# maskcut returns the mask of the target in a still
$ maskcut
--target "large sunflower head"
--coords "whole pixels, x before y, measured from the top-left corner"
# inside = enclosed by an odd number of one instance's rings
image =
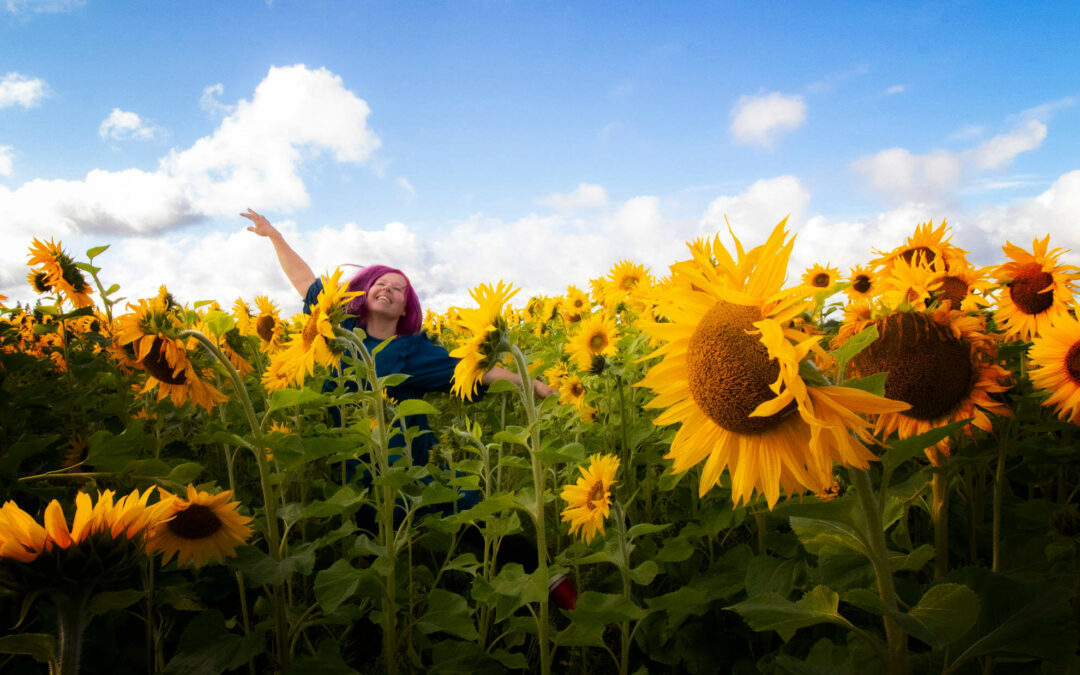
[[[807,488],[823,494],[831,485],[833,462],[865,468],[873,456],[851,432],[870,443],[869,425],[855,413],[906,408],[860,391],[841,387],[812,387],[799,376],[799,363],[817,348],[817,339],[790,328],[790,321],[812,306],[809,287],[782,288],[793,243],[784,228],[786,220],[775,227],[767,242],[745,254],[736,238],[737,260],[724,251],[690,247],[695,259],[672,266],[671,296],[664,308],[670,322],[644,324],[646,330],[665,342],[653,355],[664,357],[639,383],[657,394],[647,407],[667,409],[656,418],[656,424],[682,423],[667,456],[674,460],[674,472],[682,472],[705,461],[698,489],[701,496],[718,484],[725,469],[730,473],[734,503],[748,502],[755,492],[763,493],[771,509],[784,489],[789,495]]]
[[[561,495],[562,499],[567,505],[562,512],[562,521],[570,523],[570,534],[579,533],[584,542],[589,543],[598,532],[603,534],[605,520],[610,511],[612,489],[620,461],[615,455],[594,454],[589,459],[589,467],[580,467],[582,475],[575,483],[564,487]]]
[[[59,243],[54,243],[51,239],[46,243],[34,238],[30,251],[29,264],[37,268],[33,271],[44,273],[47,278],[47,285],[61,297],[67,299],[76,308],[92,306],[94,301],[90,298],[92,290],[83,273],[69,255],[63,251]],[[36,290],[40,285],[32,281]]]
[[[495,287],[483,283],[469,292],[478,306],[474,308],[458,310],[459,327],[464,334],[464,342],[451,352],[450,356],[460,359],[454,370],[452,392],[470,401],[484,374],[499,361],[500,356],[509,350],[508,326],[503,315],[503,306],[519,291],[500,280]]]
[[[1066,316],[1051,326],[1046,327],[1034,339],[1028,354],[1031,367],[1029,371],[1032,383],[1035,387],[1049,394],[1043,405],[1053,406],[1059,418],[1080,425],[1080,322],[1071,316]]]
[[[250,517],[241,515],[237,510],[240,502],[230,501],[233,492],[225,491],[213,496],[188,484],[186,499],[178,498],[171,502],[167,521],[158,523],[151,531],[148,549],[163,554],[163,564],[168,562],[175,554],[179,565],[192,564],[197,568],[206,565],[212,558],[222,563],[226,557],[234,556],[237,547],[245,543],[251,534]]]
[[[1041,240],[1034,239],[1032,253],[1007,242],[1003,249],[1010,261],[998,267],[996,273],[999,282],[1006,286],[999,296],[998,307],[994,315],[995,321],[1009,339],[1030,340],[1044,329],[1065,317],[1073,300],[1074,287],[1080,276],[1080,270],[1074,266],[1058,264],[1058,260],[1065,250],[1060,248],[1049,250],[1049,234]]]
[[[1004,383],[1009,373],[996,363],[996,344],[985,332],[982,317],[967,315],[943,305],[931,311],[893,311],[877,319],[845,325],[836,342],[841,343],[867,326],[874,325],[879,333],[876,340],[852,358],[851,369],[855,376],[867,376],[881,372],[886,373],[885,394],[887,398],[909,403],[910,409],[878,415],[874,429],[886,437],[895,431],[904,439],[952,422],[970,418],[975,426],[988,431],[992,425],[987,413],[1009,415],[1007,405],[994,400],[991,395],[1009,389]],[[937,450],[948,453],[948,439],[936,445]],[[928,452],[930,459],[935,461],[935,455]]]
[[[876,275],[870,266],[859,265],[852,268],[848,277],[850,284],[844,291],[852,302],[870,304],[878,294],[879,283]]]

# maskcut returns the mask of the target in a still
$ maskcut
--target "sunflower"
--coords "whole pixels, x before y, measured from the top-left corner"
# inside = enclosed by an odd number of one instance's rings
[[[877,277],[870,266],[864,266],[861,265],[851,268],[848,279],[851,284],[844,290],[851,302],[871,302],[878,292],[877,285],[878,287]]]
[[[1031,368],[1030,375],[1033,386],[1050,394],[1043,406],[1055,406],[1058,417],[1074,424],[1080,423],[1080,323],[1074,317],[1065,317],[1053,325],[1042,330],[1039,336],[1035,337],[1029,352]]]
[[[1080,270],[1074,266],[1057,264],[1058,258],[1066,251],[1060,248],[1049,250],[1049,234],[1041,240],[1035,238],[1031,254],[1009,242],[1002,248],[1011,261],[998,267],[996,273],[998,280],[1007,287],[1008,291],[1001,294],[994,317],[996,323],[1004,332],[1007,339],[1029,340],[1047,327],[1066,317],[1073,298],[1074,285],[1080,277]]]
[[[584,316],[588,315],[591,309],[591,302],[587,294],[575,286],[571,285],[567,288],[562,310],[565,318],[568,322],[574,323],[580,321]]]
[[[989,295],[996,289],[996,284],[985,278],[992,268],[976,268],[964,260],[956,260],[941,279],[941,284],[936,295],[936,300],[952,309],[967,312],[974,312],[989,305]]]
[[[878,288],[881,301],[888,307],[908,306],[918,309],[924,309],[933,302],[934,293],[942,288],[945,272],[934,266],[909,262],[903,258],[896,258],[887,272],[882,272],[879,276]]]
[[[570,523],[570,535],[578,531],[585,543],[590,543],[597,532],[604,534],[604,522],[610,511],[611,499],[611,490],[620,462],[616,456],[608,454],[595,454],[589,457],[589,468],[579,467],[582,474],[573,485],[565,485],[560,496],[567,505],[562,512],[562,521]]]
[[[47,244],[35,238],[30,250],[29,266],[38,266],[37,272],[42,272],[46,275],[48,285],[60,296],[69,300],[75,308],[93,306],[93,300],[89,297],[92,291],[83,274],[72,258],[63,251],[59,244],[50,239]],[[31,281],[37,290],[37,283]]]
[[[589,408],[585,401],[587,391],[580,376],[575,374],[566,376],[559,381],[557,388],[560,394],[559,404],[572,404],[577,409],[582,411]]]
[[[294,316],[293,321],[299,323],[297,332],[283,349],[273,354],[267,373],[273,373],[269,380],[276,386],[283,381],[301,386],[308,375],[313,375],[316,364],[331,368],[340,365],[341,353],[334,335],[334,327],[340,324],[347,316],[345,308],[349,300],[362,293],[348,291],[348,286],[340,281],[342,270],[338,269],[331,275],[322,277],[323,289],[310,309],[310,314]],[[268,381],[264,374],[264,384]]]
[[[234,301],[232,315],[236,321],[237,328],[242,335],[250,335],[254,333],[253,318],[250,308],[242,298],[239,297]]]
[[[901,439],[914,436],[957,420],[970,419],[976,427],[988,431],[993,427],[988,414],[1010,415],[1007,405],[993,400],[991,395],[1005,391],[1010,387],[1001,383],[1007,379],[1009,373],[996,363],[996,343],[986,332],[982,317],[967,315],[943,305],[929,311],[893,311],[875,320],[859,322],[843,326],[837,338],[838,345],[871,324],[876,326],[879,338],[851,359],[852,374],[859,377],[886,372],[885,394],[888,398],[909,403],[911,408],[903,411],[883,413],[875,420],[875,432],[887,437],[895,431]],[[947,455],[949,442],[945,439],[935,447]],[[936,456],[928,450],[929,459],[936,462]]]
[[[945,271],[949,271],[956,260],[964,260],[967,252],[949,243],[951,236],[946,236],[948,229],[947,222],[943,219],[937,228],[933,227],[932,220],[917,226],[913,235],[906,240],[904,244],[888,252],[877,251],[880,255],[869,264],[873,267],[887,273],[898,259],[912,265],[931,265],[937,262]]]
[[[755,491],[764,494],[771,509],[779,499],[781,488],[789,495],[806,488],[822,494],[831,485],[833,462],[865,469],[875,456],[858,441],[873,442],[868,423],[856,414],[902,410],[908,405],[876,397],[864,391],[843,387],[809,387],[799,374],[799,364],[815,348],[818,340],[785,326],[812,305],[806,285],[781,291],[793,244],[784,228],[786,219],[776,226],[765,244],[745,254],[737,239],[738,260],[732,259],[716,240],[717,251],[691,247],[693,260],[672,266],[673,280],[666,309],[670,323],[645,323],[643,328],[666,342],[652,355],[664,357],[637,385],[651,388],[657,396],[646,407],[667,409],[654,420],[657,425],[681,423],[667,457],[674,460],[673,470],[679,474],[704,461],[698,492],[702,496],[719,482],[725,468],[730,471],[733,501],[748,503]]]
[[[592,370],[595,360],[607,356],[613,356],[617,353],[616,342],[618,338],[618,333],[614,321],[600,314],[595,314],[580,321],[576,332],[572,335],[564,346],[564,351],[574,359],[580,370],[587,371]]]
[[[244,516],[236,512],[240,502],[230,501],[233,492],[225,491],[215,495],[196,490],[190,483],[187,488],[187,499],[179,498],[172,501],[169,511],[171,518],[166,522],[158,523],[151,531],[148,546],[149,550],[162,553],[164,565],[176,554],[178,566],[190,562],[198,569],[213,559],[223,562],[226,557],[234,556],[237,546],[244,544],[251,535],[250,517]]]
[[[501,354],[509,350],[506,321],[503,316],[503,307],[518,290],[500,280],[495,288],[488,284],[482,284],[469,292],[479,307],[470,309],[459,309],[459,326],[465,334],[465,341],[450,353],[451,357],[460,359],[454,370],[452,392],[464,399],[471,400],[484,374],[497,363]]]
[[[207,371],[196,369],[183,342],[176,336],[182,328],[174,310],[169,309],[167,294],[159,294],[156,298],[140,300],[137,305],[127,304],[134,312],[116,318],[115,338],[117,346],[131,350],[132,357],[149,376],[142,391],[146,392],[156,389],[158,402],[167,397],[179,408],[188,399],[208,411],[228,398],[203,378]]]
[[[839,281],[840,274],[837,268],[830,266],[826,263],[825,265],[815,264],[806,270],[801,279],[805,285],[820,289],[828,289]]]

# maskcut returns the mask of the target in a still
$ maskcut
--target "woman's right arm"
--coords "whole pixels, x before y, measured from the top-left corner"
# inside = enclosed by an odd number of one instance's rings
[[[281,267],[298,293],[303,297],[316,278],[310,267],[287,243],[279,231],[271,225],[267,219],[249,208],[247,212],[239,214],[251,221],[254,225],[247,227],[248,231],[270,239],[273,244]]]

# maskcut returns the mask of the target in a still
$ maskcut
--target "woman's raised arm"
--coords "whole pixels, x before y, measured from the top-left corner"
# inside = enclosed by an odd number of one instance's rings
[[[288,245],[279,231],[271,225],[265,217],[249,208],[247,212],[239,214],[254,224],[246,229],[251,232],[270,239],[273,244],[281,267],[294,287],[302,297],[306,295],[308,289],[315,280],[315,276],[308,264]]]

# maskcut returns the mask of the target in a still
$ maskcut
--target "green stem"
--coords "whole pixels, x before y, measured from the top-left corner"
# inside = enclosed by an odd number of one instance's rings
[[[52,672],[56,675],[75,675],[79,674],[83,634],[90,620],[86,612],[92,586],[72,588],[70,593],[58,591],[52,595],[57,614],[59,648],[56,660],[52,667]]]
[[[616,384],[618,391],[620,414],[620,424],[622,447],[622,463],[624,475],[627,479],[627,494],[633,495],[636,488],[636,473],[632,465],[633,459],[633,453],[628,441],[627,422],[627,408],[625,400],[623,381],[621,376],[616,375]]]
[[[995,476],[993,497],[992,530],[992,571],[996,573],[1000,571],[1000,553],[1002,504],[1004,497],[1004,491],[1007,456],[1014,437],[1014,422],[1010,421],[1003,439],[999,444]]]
[[[631,603],[631,581],[629,573],[630,565],[626,525],[626,515],[620,503],[616,500],[615,505],[616,530],[620,551],[620,559],[619,570],[621,575],[623,596],[627,603]],[[629,621],[623,621],[619,624],[621,643],[621,649],[619,665],[619,675],[628,675],[631,634]]]
[[[282,559],[282,549],[277,519],[277,502],[272,484],[265,450],[261,444],[262,427],[257,418],[248,392],[243,380],[235,368],[211,339],[200,331],[192,330],[181,331],[181,337],[191,337],[200,342],[205,349],[223,365],[236,393],[250,428],[254,443],[253,453],[258,467],[264,506],[266,516],[268,553],[276,563]],[[289,666],[289,646],[286,607],[288,600],[281,586],[275,586],[269,597],[273,610],[278,662],[282,671],[287,671]]]
[[[395,496],[392,486],[384,483],[376,492],[380,539],[386,551],[387,563],[383,609],[384,634],[383,639],[383,656],[387,673],[394,675],[397,671],[396,560],[396,539],[393,523],[393,512],[395,505]],[[335,335],[347,341],[355,347],[365,366],[368,388],[372,395],[377,427],[377,441],[375,449],[377,476],[385,478],[389,473],[389,430],[386,423],[384,403],[373,356],[357,334],[335,327]]]
[[[935,580],[940,580],[948,573],[949,563],[949,510],[949,491],[948,487],[949,479],[942,468],[938,468],[934,473],[932,479],[932,517],[934,528],[935,554],[935,567],[934,576]]]
[[[875,495],[868,471],[852,469],[851,474],[867,525],[866,531],[869,556],[877,579],[879,594],[887,612],[884,618],[884,622],[888,646],[887,672],[891,675],[908,675],[907,634],[888,614],[898,612],[898,603],[887,551],[881,510]]]
[[[523,402],[531,435],[530,451],[535,495],[534,516],[538,556],[537,574],[544,583],[545,591],[548,578],[547,549],[545,518],[544,490],[545,472],[539,456],[540,446],[539,424],[532,383],[525,357],[517,346],[512,346],[511,351],[521,379],[520,392]],[[551,656],[548,645],[549,605],[546,591],[541,599],[537,621],[537,630],[540,658],[540,668],[542,675],[549,675]]]

